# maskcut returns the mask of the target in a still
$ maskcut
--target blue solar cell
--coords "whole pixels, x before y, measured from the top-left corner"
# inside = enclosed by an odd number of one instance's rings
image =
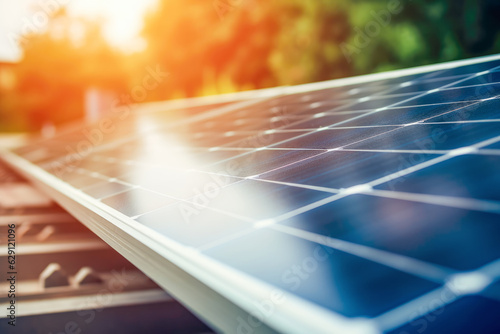
[[[191,147],[216,147],[224,145],[228,143],[228,136],[224,133],[234,130],[234,128],[228,127],[226,128],[216,129],[217,133],[205,133],[201,137],[200,135],[191,137],[187,140],[182,142],[183,144],[187,144]],[[248,134],[244,132],[236,133],[229,139],[232,141],[242,140],[248,137]],[[252,130],[264,130],[269,128],[265,126],[252,126]],[[247,131],[246,129],[241,131]]]
[[[484,148],[491,149],[500,149],[500,141],[498,142],[497,142],[493,144],[487,146]]]
[[[383,250],[458,270],[473,270],[500,257],[500,244],[497,239],[500,234],[500,214],[489,213],[395,199],[364,195],[353,195],[341,199],[281,222],[279,224],[350,242]]]
[[[431,79],[437,76],[440,72],[430,72],[421,74],[404,75],[400,75],[396,77],[388,79],[385,79],[373,82],[361,84],[360,86],[376,86],[383,85],[391,87],[392,86],[404,83],[411,82],[423,81]]]
[[[431,334],[454,333],[476,333],[493,334],[500,333],[500,323],[498,320],[498,314],[500,314],[500,302],[479,296],[467,296],[456,301],[448,305],[444,305],[444,301],[454,297],[453,292],[442,293],[442,296],[420,310],[416,310],[413,314],[414,318],[410,319],[408,324],[388,333],[391,334],[418,334],[422,333]],[[431,308],[437,308],[430,311]]]
[[[494,282],[482,291],[480,293],[483,297],[490,298],[495,300],[500,301],[500,281],[497,280]]]
[[[466,74],[473,74],[478,73],[489,70],[496,69],[500,64],[500,60],[493,60],[491,61],[481,62],[479,63],[461,66],[445,70],[438,73],[438,76],[442,77],[446,76],[450,76]]]
[[[131,184],[139,184],[143,188],[177,199],[188,199],[196,195],[197,190],[203,191],[204,186],[215,184],[219,189],[241,180],[235,178],[213,174],[202,173],[194,171],[187,172],[183,171],[172,172],[161,168],[151,168],[146,170],[140,169],[130,173],[125,176],[118,177],[119,180]]]
[[[201,247],[214,241],[222,239],[247,229],[252,228],[252,224],[246,221],[227,215],[212,210],[201,205],[207,200],[201,197],[194,203],[183,202],[165,207],[139,217],[137,221],[159,233],[186,246]],[[209,197],[209,194],[204,195]]]
[[[110,196],[102,199],[103,203],[130,217],[140,215],[154,210],[169,204],[174,204],[176,200],[141,189],[133,189],[125,192]]]
[[[500,71],[495,71],[497,72],[492,72],[478,76],[475,76],[466,80],[460,82],[456,84],[452,85],[452,87],[461,87],[465,86],[482,85],[500,82]]]
[[[381,153],[371,152],[335,151],[322,154],[293,164],[262,175],[259,178],[270,180],[325,187],[336,188],[336,189],[345,188],[373,181],[384,176],[395,173],[438,156],[433,154]]]
[[[334,128],[330,129],[325,129],[321,131],[317,131],[276,145],[273,147],[282,148],[309,149],[333,149],[341,147],[370,138],[382,133],[390,131],[395,129],[395,127],[387,126],[381,127],[358,128],[342,129],[338,129]]]
[[[208,250],[206,254],[224,263],[276,286],[322,306],[350,317],[376,316],[440,285],[361,258],[322,245],[270,230],[261,230],[237,240]]]
[[[226,187],[214,190],[210,192],[213,196],[209,198],[206,205],[211,208],[219,210],[255,220],[263,220],[270,219],[331,196],[331,193],[291,186],[271,183],[253,180],[246,180]]]
[[[205,149],[202,151],[200,151],[193,155],[194,160],[199,162],[198,167],[207,165],[211,165],[218,162],[229,159],[237,157],[246,152],[238,149],[232,149],[234,150],[229,149],[213,151],[210,151],[210,149]],[[234,147],[239,147],[238,145],[234,145]]]
[[[496,119],[500,119],[500,99],[494,99],[490,100],[473,103],[469,105],[462,108],[458,108],[455,110],[442,115],[427,119],[425,122],[455,122],[471,120],[479,120]]]
[[[276,150],[264,149],[266,150],[254,151],[243,155],[202,169],[205,170],[222,174],[243,177],[248,177],[257,175],[266,172],[315,156],[324,152],[323,150]]]
[[[316,129],[322,127],[328,127],[333,125],[339,122],[342,122],[353,118],[361,114],[339,114],[337,115],[320,115],[317,117],[308,119],[300,122],[296,122],[290,125],[284,127],[281,129]]]
[[[258,115],[270,117],[281,115],[296,115],[307,114],[313,112],[324,112],[338,107],[342,105],[345,99],[350,98],[349,94],[345,92],[346,88],[341,88],[340,90],[334,89],[319,90],[309,92],[278,96],[268,100],[254,104],[252,107],[248,107],[241,110],[236,110],[231,113],[233,115],[240,115],[246,118],[250,117],[254,117]]]
[[[299,136],[308,132],[304,131],[282,132],[279,130],[269,132],[259,132],[253,135],[249,136],[244,139],[237,141],[232,141],[222,146],[222,147],[241,148],[250,148],[254,149],[267,146]]]
[[[357,101],[354,101],[334,110],[337,111],[345,111],[368,110],[373,110],[378,108],[382,108],[394,105],[403,105],[403,102],[408,99],[416,97],[420,93],[407,93],[403,94],[382,96],[376,96],[368,98],[364,97]]]
[[[455,110],[460,111],[471,103],[448,103],[446,104],[428,105],[422,106],[410,107],[392,108],[369,114],[353,120],[344,123],[338,126],[346,127],[353,126],[371,126],[394,125],[400,125],[409,124],[426,120],[426,119],[443,114],[448,113]]]
[[[440,88],[451,83],[454,83],[464,77],[460,76],[452,76],[454,77],[441,78],[424,80],[420,80],[413,83],[403,83],[403,86],[394,90],[391,90],[390,94],[397,94],[417,92],[425,92],[433,89]]]
[[[303,96],[307,96],[309,101],[318,101],[322,103],[326,102],[331,103],[329,102],[345,99],[359,98],[365,96],[379,93],[385,91],[391,87],[390,85],[386,85],[386,82],[382,81],[377,81],[372,83],[363,85],[356,84],[352,85],[318,90],[306,93],[307,94],[300,94]]]
[[[218,117],[209,119],[199,123],[190,125],[190,132],[195,133],[202,132],[210,134],[210,136],[218,135],[228,131],[246,131],[267,130],[275,127],[275,122],[271,121],[271,117],[266,117],[256,118],[259,116],[252,116],[245,118],[237,118],[233,119],[225,115],[223,115]]]
[[[344,100],[340,100],[324,101],[321,100],[317,101],[309,102],[304,104],[284,105],[280,107],[283,113],[289,116],[302,116],[313,115],[317,113],[324,112],[334,112],[338,108],[344,104]]]
[[[500,173],[498,173],[498,166],[500,166],[500,155],[496,156],[490,155],[465,155],[452,158],[429,167],[377,186],[378,189],[393,190],[406,192],[448,196],[455,196],[469,198],[489,200],[494,200],[500,202]]]
[[[494,97],[500,94],[500,84],[496,83],[487,85],[468,87],[462,87],[456,88],[450,87],[434,92],[430,92],[421,96],[398,104],[398,106],[415,106],[448,102],[475,101]]]
[[[417,150],[450,150],[472,145],[476,144],[496,136],[500,136],[500,128],[497,123],[460,123],[448,124],[420,124],[412,125],[400,128],[394,130],[355,144],[346,146],[349,149],[394,149]]]

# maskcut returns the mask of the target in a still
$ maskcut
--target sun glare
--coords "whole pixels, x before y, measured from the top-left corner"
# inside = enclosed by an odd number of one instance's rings
[[[138,35],[142,27],[142,23],[143,17],[146,12],[155,2],[155,0],[129,1],[113,0],[104,1],[95,0],[75,0],[69,3],[69,10],[72,15],[84,16],[89,18],[104,19],[104,33],[106,38],[112,45],[125,50],[134,51],[142,47],[142,42]]]

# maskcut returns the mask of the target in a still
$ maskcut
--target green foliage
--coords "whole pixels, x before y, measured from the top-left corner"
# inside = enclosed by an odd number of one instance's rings
[[[172,74],[171,81],[167,82],[157,94],[157,98],[168,98],[181,90],[185,96],[193,96],[205,93],[221,93],[226,91],[268,87],[279,85],[302,83],[338,77],[349,74],[350,70],[337,45],[349,36],[349,25],[346,14],[338,2],[324,1],[313,2],[276,0],[268,2],[253,0],[230,1],[226,0],[216,0],[212,3],[187,0],[162,1],[148,16],[143,34],[148,44],[148,62],[158,63]]]

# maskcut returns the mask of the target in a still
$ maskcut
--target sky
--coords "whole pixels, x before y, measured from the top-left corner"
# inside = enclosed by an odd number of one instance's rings
[[[137,36],[142,26],[142,19],[147,10],[154,6],[155,0],[35,0],[0,0],[0,61],[8,61],[13,62],[20,59],[21,53],[13,41],[22,31],[32,27],[43,29],[46,13],[66,4],[71,15],[94,18],[99,17],[105,18],[106,23],[104,29],[105,36],[112,44],[123,49],[133,50],[140,46],[140,40]]]

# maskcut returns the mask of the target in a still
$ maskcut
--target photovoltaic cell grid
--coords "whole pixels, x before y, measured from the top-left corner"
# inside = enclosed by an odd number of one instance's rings
[[[494,332],[500,330],[496,316],[500,310],[500,173],[500,59],[426,73],[279,96],[239,107],[237,103],[199,107],[177,112],[147,112],[112,116],[112,129],[105,133],[96,126],[86,126],[19,149],[16,153],[88,195],[162,235],[224,264],[345,317],[371,319],[381,331],[398,333],[427,332]],[[185,114],[186,118],[172,120],[172,114]]]

